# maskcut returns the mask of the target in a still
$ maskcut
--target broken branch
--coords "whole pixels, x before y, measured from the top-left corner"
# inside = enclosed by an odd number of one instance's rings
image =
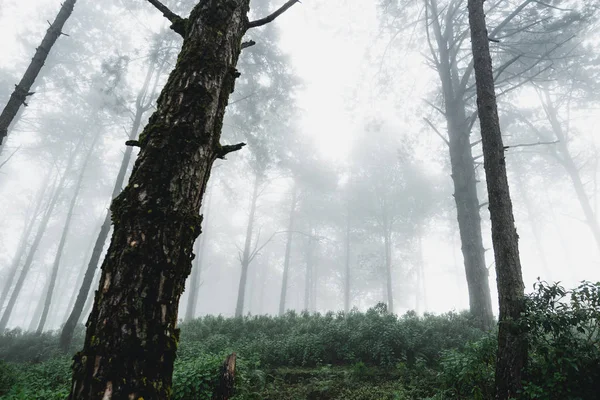
[[[182,36],[185,36],[185,19],[174,13],[167,7],[158,0],[148,0],[149,4],[150,3],[162,13],[172,24],[170,27],[171,29]]]
[[[225,159],[225,156],[230,153],[241,149],[247,144],[245,143],[237,143],[239,144],[231,145],[222,145],[217,151],[216,158],[223,159]]]
[[[257,43],[256,42],[252,40],[248,40],[250,41],[242,42],[241,47],[242,50],[249,47],[253,46]]]
[[[535,143],[517,144],[515,145],[504,146],[504,150],[511,149],[509,148],[526,147],[530,147],[542,145],[550,145],[559,143],[558,139],[557,141],[547,142],[540,142],[542,141]]]
[[[265,25],[271,22],[286,11],[296,3],[301,2],[298,0],[289,0],[280,8],[268,16],[264,18],[257,20],[249,22],[247,29],[258,27]]]

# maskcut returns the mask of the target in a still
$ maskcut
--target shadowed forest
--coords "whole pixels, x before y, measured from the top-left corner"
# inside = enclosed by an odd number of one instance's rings
[[[0,6],[0,346],[0,399],[139,400],[349,399],[592,400],[600,397],[600,61],[598,54],[600,3],[592,0],[110,0],[4,0]]]

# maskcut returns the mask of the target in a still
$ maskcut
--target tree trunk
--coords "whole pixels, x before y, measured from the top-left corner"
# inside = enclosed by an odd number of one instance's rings
[[[7,277],[6,278],[0,298],[0,308],[1,310],[9,293],[22,258],[27,248],[28,241],[38,216],[46,191],[49,186],[48,177],[47,175],[37,195],[36,204],[30,220],[24,229],[17,252],[14,258]]]
[[[309,222],[311,223],[308,230],[309,235],[307,241],[305,256],[306,260],[305,279],[304,310],[309,311],[310,309],[310,303],[313,285],[313,272],[314,268],[313,261],[313,235],[312,220]]]
[[[392,259],[391,261],[392,256],[391,249],[392,251],[391,234],[391,230],[386,228],[384,233],[385,255],[385,272],[386,290],[388,310],[390,313],[394,313],[393,285],[392,284]]]
[[[186,321],[193,319],[196,314],[197,301],[198,297],[198,292],[200,288],[200,284],[201,270],[206,250],[205,250],[207,238],[206,230],[209,222],[209,214],[208,213],[211,207],[212,201],[212,190],[210,190],[205,208],[204,209],[204,231],[203,235],[199,238],[199,242],[197,248],[197,253],[194,265],[190,279],[189,295],[185,318]]]
[[[294,221],[297,197],[297,187],[295,183],[292,190],[292,196],[290,208],[289,219],[286,242],[283,273],[279,309],[279,316],[281,316],[285,313],[285,309],[290,263],[292,242],[293,238]]]
[[[33,94],[30,90],[43,66],[51,49],[62,32],[65,23],[71,14],[73,10],[76,0],[65,0],[56,18],[48,29],[44,37],[24,75],[19,83],[15,88],[7,104],[0,115],[0,145],[2,144],[8,133],[9,126],[17,114],[22,104],[26,105],[25,101],[27,97]]]
[[[70,346],[73,334],[78,322],[81,318],[83,310],[89,295],[93,280],[109,234],[111,226],[111,211],[107,210],[104,220],[93,248],[91,257],[85,271],[84,277],[76,299],[72,309],[62,329],[59,341],[61,349],[66,352]],[[151,63],[147,72],[144,83],[136,99],[136,110],[129,136],[129,140],[134,140],[138,133],[144,113],[148,110],[152,100],[152,95],[148,96],[148,90],[151,79],[154,72],[156,59],[154,58]],[[122,190],[125,177],[127,173],[132,155],[132,147],[128,146],[125,151],[119,171],[113,189],[111,199],[116,198]],[[153,91],[156,87],[157,83],[155,82]],[[160,75],[157,70],[156,75]]]
[[[351,238],[350,219],[350,211],[348,207],[347,214],[346,222],[345,243],[345,259],[344,290],[344,308],[346,314],[350,311],[350,285],[351,281],[350,260],[350,242]]]
[[[252,259],[251,249],[256,208],[259,195],[260,175],[258,172],[255,176],[253,191],[250,201],[250,209],[245,240],[244,251],[241,260],[241,271],[235,315],[237,317],[242,317],[244,310],[245,296],[247,283],[248,269]]]
[[[439,54],[438,72],[442,86],[445,108],[445,115],[447,122],[448,140],[455,200],[463,256],[468,288],[470,309],[481,329],[490,330],[493,326],[493,316],[488,278],[489,274],[486,266],[481,227],[480,205],[477,193],[477,182],[470,138],[471,131],[470,124],[466,111],[464,86],[457,70],[456,52],[448,48],[448,41],[451,37],[442,33],[439,25],[437,1],[431,0],[431,6],[434,17],[433,26]]]
[[[87,165],[95,148],[96,143],[100,136],[100,131],[95,135],[89,148],[79,172],[79,176],[75,186],[75,191],[71,200],[63,229],[54,261],[48,287],[44,301],[44,307],[39,322],[36,333],[40,336],[43,331],[50,308],[51,305],[62,256],[70,228],[74,209],[78,199]]]
[[[43,293],[47,293],[50,283],[50,277],[46,270],[45,272],[40,272],[36,278],[36,285],[33,287],[37,286],[37,281],[38,283],[40,277],[45,275],[45,279],[44,286],[39,299],[36,305],[34,312],[27,329],[28,332],[33,332],[36,328],[40,319],[40,317],[43,311],[44,302],[44,298]],[[30,303],[34,303],[32,300]]]
[[[558,118],[558,112],[547,90],[544,93],[544,99],[543,104],[546,115],[558,140],[557,144],[560,155],[560,161],[570,178],[587,223],[593,235],[599,250],[600,250],[600,226],[597,218],[591,205],[583,183],[579,174],[579,170],[568,149],[568,139],[564,133],[560,122]]]
[[[124,399],[167,400],[171,398],[172,374],[179,336],[177,326],[178,304],[192,265],[194,241],[200,233],[201,218],[199,212],[213,162],[241,146],[225,147],[219,143],[224,112],[238,74],[235,68],[240,54],[242,38],[248,27],[249,0],[204,0],[194,7],[188,20],[180,22],[174,29],[181,31],[184,41],[177,63],[157,101],[157,108],[141,136],[139,143],[141,148],[128,185],[113,202],[111,208],[114,227],[111,243],[104,261],[99,286],[88,322],[84,347],[74,358],[70,399]]]
[[[66,168],[58,184],[55,189],[44,216],[40,224],[35,238],[29,250],[29,252],[9,301],[0,321],[0,332],[4,331],[8,325],[9,319],[28,273],[31,266],[38,247],[43,237],[50,218],[53,214],[54,208],[65,186],[65,182],[68,175],[72,169],[73,163],[79,151],[80,146],[82,142],[82,138],[80,138],[78,143],[71,154]]]
[[[236,361],[236,353],[233,353],[227,357],[221,369],[217,386],[211,398],[213,400],[229,400],[234,394],[235,373]]]
[[[477,90],[477,101],[482,137],[482,142],[492,228],[492,236],[495,257],[500,311],[498,341],[498,352],[496,368],[496,399],[501,400],[517,398],[522,387],[522,373],[527,360],[527,346],[526,337],[519,324],[521,314],[524,310],[524,290],[518,246],[518,237],[515,226],[506,169],[503,143],[498,116],[488,36],[483,5],[483,0],[468,0],[468,6]]]

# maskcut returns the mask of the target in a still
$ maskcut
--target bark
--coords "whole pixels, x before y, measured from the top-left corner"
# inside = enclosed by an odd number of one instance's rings
[[[194,241],[200,233],[201,218],[199,212],[213,162],[230,150],[219,143],[224,112],[238,74],[235,68],[240,54],[242,38],[248,25],[249,0],[204,0],[195,6],[185,24],[183,45],[176,65],[159,97],[156,109],[139,140],[140,152],[127,187],[113,202],[111,208],[114,227],[111,243],[104,261],[99,286],[88,322],[83,351],[75,354],[70,399],[124,399],[167,400],[171,398],[173,365],[179,338],[177,324],[178,304],[192,265]]]
[[[250,210],[246,233],[244,249],[241,259],[241,271],[235,315],[237,318],[243,315],[247,282],[248,272],[249,266],[252,260],[252,252],[251,247],[252,245],[253,231],[257,201],[259,196],[260,174],[256,174],[253,188],[253,192],[250,201]]]
[[[212,396],[212,400],[229,400],[234,394],[235,373],[236,361],[236,353],[233,353],[227,357],[221,368],[217,387],[214,392]]]
[[[524,289],[518,245],[518,237],[515,226],[512,205],[507,177],[503,142],[499,123],[488,37],[482,0],[469,0],[468,5],[477,92],[477,102],[482,138],[483,151],[492,227],[492,236],[495,258],[500,310],[496,372],[496,399],[503,400],[517,398],[522,387],[522,373],[527,360],[527,346],[526,337],[519,324],[521,314],[524,310]]]
[[[472,152],[470,137],[471,131],[470,122],[467,116],[465,100],[465,90],[457,70],[456,52],[451,51],[449,40],[451,36],[443,34],[439,26],[437,0],[431,0],[434,36],[438,47],[438,72],[442,86],[442,91],[445,107],[444,111],[447,123],[449,151],[454,189],[454,198],[457,210],[457,217],[468,288],[470,309],[481,329],[490,330],[493,326],[493,316],[490,289],[481,229],[480,204],[477,192],[477,177]]]
[[[41,208],[46,190],[50,186],[48,182],[48,175],[44,180],[44,182],[38,193],[35,208],[31,216],[31,218],[24,229],[17,252],[10,267],[8,275],[4,283],[2,293],[0,296],[0,309],[2,308],[11,288],[22,258],[26,251],[29,238],[34,226]]]
[[[83,314],[82,314],[91,289],[93,280],[109,234],[111,226],[111,212],[109,209],[106,214],[95,243],[77,297],[68,317],[61,331],[59,342],[60,346],[63,351],[68,351],[70,346],[75,329]],[[129,135],[129,140],[134,140],[138,133],[143,116],[149,109],[153,95],[148,96],[148,88],[154,72],[156,59],[150,64],[144,83],[136,99],[136,109],[131,129]],[[122,190],[125,177],[127,173],[132,155],[132,151],[133,147],[128,146],[125,151],[119,171],[113,189],[111,199],[116,198]],[[153,91],[156,89],[157,81],[155,81]],[[157,70],[156,78],[159,74]]]
[[[38,247],[45,233],[47,226],[52,215],[57,202],[65,186],[66,179],[72,168],[73,163],[81,145],[82,140],[81,137],[75,149],[71,154],[67,166],[58,184],[55,189],[51,199],[40,224],[36,235],[29,250],[28,255],[21,270],[21,272],[0,321],[0,332],[3,332],[6,328],[13,310],[31,266]]]
[[[0,115],[0,146],[8,133],[8,129],[11,123],[19,111],[21,105],[25,105],[26,98],[31,95],[30,91],[44,64],[50,51],[58,38],[61,34],[65,23],[72,13],[76,0],[65,0],[57,16],[48,29],[30,64],[21,80],[11,95],[7,104]]]
[[[190,292],[187,305],[185,319],[187,321],[193,319],[196,314],[197,301],[198,297],[198,292],[200,288],[201,269],[203,265],[203,261],[205,254],[205,250],[207,238],[206,228],[209,221],[209,214],[208,213],[211,207],[212,201],[212,189],[208,196],[207,203],[204,210],[204,233],[199,239],[199,243],[197,247],[197,253],[194,265],[190,279],[190,286],[189,288]]]
[[[62,256],[68,235],[71,225],[73,214],[79,195],[82,186],[83,180],[87,167],[89,161],[95,148],[96,143],[100,136],[100,132],[96,133],[92,142],[84,159],[83,164],[80,169],[79,176],[75,186],[75,191],[70,202],[66,218],[59,243],[53,264],[51,275],[49,279],[49,283],[44,301],[43,311],[40,318],[36,333],[40,335],[43,331],[50,308],[59,271]]]
[[[290,208],[288,228],[287,232],[285,253],[281,292],[280,297],[279,312],[279,316],[282,316],[285,312],[285,310],[290,264],[292,243],[297,196],[297,187],[295,183],[292,192],[292,196]]]

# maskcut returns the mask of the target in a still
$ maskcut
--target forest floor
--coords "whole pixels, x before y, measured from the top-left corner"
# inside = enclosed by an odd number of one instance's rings
[[[479,400],[494,398],[494,371],[497,348],[496,333],[477,330],[469,313],[418,316],[412,312],[399,316],[387,313],[384,305],[379,305],[365,312],[314,314],[289,312],[282,317],[254,316],[231,318],[208,316],[181,324],[181,338],[173,379],[173,400],[210,399],[222,364],[229,354],[236,352],[236,395],[232,400],[266,399],[289,400],[344,399],[349,400],[419,399],[440,400],[450,399]],[[586,284],[569,292],[556,285],[542,285],[528,299],[527,311],[522,318],[529,339],[529,357],[521,399],[562,400],[597,400],[600,387],[600,284]],[[84,329],[80,326],[67,356],[58,349],[58,332],[48,332],[41,335],[12,330],[0,336],[0,399],[65,399],[70,385],[70,356],[82,346]]]

